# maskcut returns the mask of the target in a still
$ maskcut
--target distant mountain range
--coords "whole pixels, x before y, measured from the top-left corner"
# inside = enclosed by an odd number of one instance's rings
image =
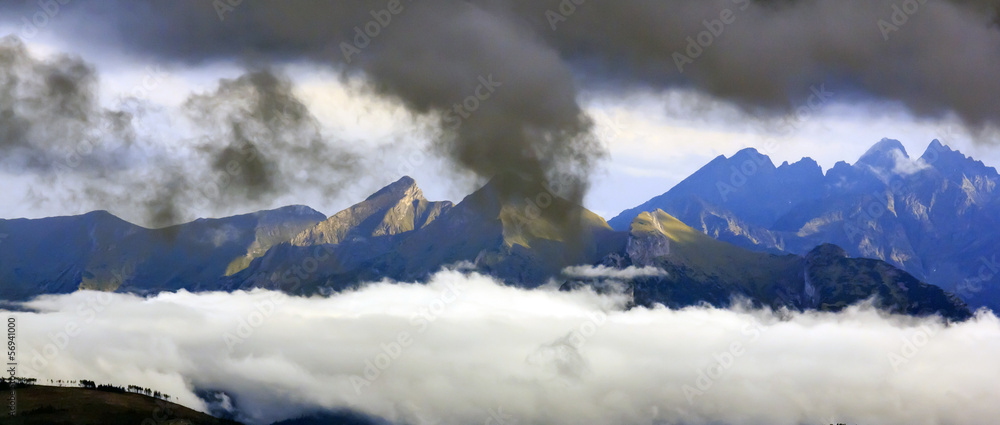
[[[324,215],[306,207],[295,206],[219,219],[203,219],[177,226],[153,230],[134,225],[103,211],[97,211],[79,216],[38,219],[0,220],[0,233],[7,236],[0,243],[0,286],[3,299],[23,299],[40,294],[56,294],[88,289],[143,293],[185,289],[193,291],[217,289],[219,279],[249,263],[249,259],[262,254],[275,244],[287,241],[324,220]]]
[[[0,220],[0,279],[3,300],[20,300],[38,295],[92,289],[148,294],[175,290],[204,291],[268,288],[303,294],[328,293],[376,280],[422,281],[443,267],[463,267],[494,276],[512,285],[533,288],[554,280],[567,288],[583,285],[602,285],[601,273],[623,280],[636,305],[664,304],[676,308],[705,302],[722,307],[741,297],[759,305],[805,309],[836,310],[874,296],[878,306],[889,311],[919,315],[939,313],[954,320],[971,316],[964,301],[934,285],[892,265],[900,255],[879,257],[856,249],[874,244],[888,212],[854,236],[871,242],[852,244],[789,228],[825,229],[839,226],[828,217],[840,217],[842,223],[856,223],[840,193],[873,194],[895,175],[884,171],[898,143],[882,142],[854,166],[839,164],[825,176],[811,159],[775,168],[766,157],[747,149],[728,159],[720,157],[665,194],[608,222],[586,209],[552,194],[544,186],[513,174],[501,174],[457,204],[427,201],[413,179],[405,176],[357,204],[329,217],[301,205],[219,219],[203,219],[165,229],[144,229],[103,212],[33,220]],[[903,206],[918,212],[923,198],[891,198],[889,210]],[[942,203],[964,200],[934,195],[925,214],[941,216]],[[991,187],[985,174],[967,178],[969,188]],[[929,166],[910,162],[920,169],[906,176],[906,184]],[[742,179],[733,179],[733,167],[748,167]],[[578,273],[570,266],[591,266],[589,273]],[[949,187],[925,186],[951,195]],[[942,146],[937,164],[948,162]],[[757,168],[742,165],[752,160]]]
[[[841,161],[824,174],[816,162],[808,158],[775,167],[769,158],[753,149],[745,149],[730,157],[718,157],[667,192],[608,221],[615,230],[628,230],[633,219],[646,211],[661,209],[700,231],[722,241],[753,250],[775,253],[805,254],[821,243],[832,243],[843,248],[849,255],[883,260],[923,280],[958,294],[973,307],[987,306],[1000,312],[1000,265],[996,256],[1000,251],[1000,197],[996,186],[1000,178],[995,168],[987,166],[934,140],[919,158],[911,158],[897,140],[882,139],[851,165]]]

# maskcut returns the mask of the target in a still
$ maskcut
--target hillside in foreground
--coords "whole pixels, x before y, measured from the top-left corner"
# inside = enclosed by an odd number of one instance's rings
[[[33,385],[20,387],[13,390],[16,398],[16,415],[11,418],[9,406],[0,410],[0,423],[7,425],[120,425],[158,424],[181,425],[240,425],[237,422],[216,418],[180,405],[141,394],[108,392],[90,389]],[[9,401],[10,390],[4,390],[4,400]]]

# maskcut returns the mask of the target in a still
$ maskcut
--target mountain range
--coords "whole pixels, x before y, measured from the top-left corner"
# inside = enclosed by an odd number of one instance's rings
[[[973,307],[985,306],[1000,312],[1000,267],[996,256],[1000,249],[1000,197],[996,188],[1000,177],[995,168],[987,166],[934,140],[919,158],[911,158],[900,142],[883,138],[852,164],[840,161],[825,173],[814,160],[807,158],[775,167],[769,157],[751,148],[743,150],[728,158],[720,156],[668,191],[608,221],[615,230],[626,230],[643,211],[662,209],[705,234],[740,247],[763,252],[805,254],[821,243],[831,243],[843,248],[849,255],[882,260],[909,273],[914,277],[956,293]]]
[[[332,293],[374,280],[423,281],[443,267],[465,268],[496,277],[508,284],[531,288],[555,281],[565,288],[602,284],[609,276],[624,283],[636,305],[662,304],[676,308],[706,303],[723,306],[741,298],[762,306],[835,311],[871,297],[884,310],[917,315],[940,314],[957,320],[971,316],[966,303],[952,293],[965,287],[939,279],[962,267],[962,253],[978,247],[983,256],[997,243],[973,229],[966,219],[993,230],[986,207],[998,205],[992,195],[997,172],[935,142],[921,159],[911,161],[897,141],[880,141],[854,165],[839,163],[825,174],[812,159],[774,167],[769,158],[751,149],[716,159],[666,193],[607,222],[586,208],[560,198],[540,184],[511,173],[502,173],[458,203],[428,201],[413,179],[405,176],[330,218],[302,205],[218,219],[202,219],[164,229],[145,229],[102,211],[77,216],[0,221],[0,287],[4,300],[22,300],[38,295],[93,289],[148,294],[164,291],[228,291],[263,288],[303,294]],[[980,289],[964,299],[974,306],[992,306],[989,289]],[[946,235],[957,251],[933,253]],[[885,211],[871,210],[871,223],[855,217],[874,203]],[[979,245],[961,243],[978,237]],[[591,272],[573,272],[582,265]]]

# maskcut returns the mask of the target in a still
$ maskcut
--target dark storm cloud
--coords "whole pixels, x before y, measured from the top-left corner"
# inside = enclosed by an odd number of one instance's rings
[[[333,140],[324,138],[315,117],[293,92],[291,82],[284,76],[268,69],[252,69],[235,79],[222,79],[215,91],[194,94],[183,105],[190,120],[196,124],[200,137],[193,150],[196,164],[162,169],[162,174],[154,178],[157,184],[149,208],[152,225],[172,224],[191,217],[183,210],[193,208],[215,210],[228,205],[266,206],[272,197],[291,190],[315,190],[326,196],[334,196],[347,185],[357,163],[356,157]]]
[[[265,201],[267,197],[295,188],[307,187],[320,190],[324,196],[335,196],[346,184],[348,176],[356,171],[356,157],[333,141],[323,138],[317,121],[310,111],[293,92],[290,80],[268,69],[255,69],[233,80],[222,79],[216,92],[194,95],[184,103],[190,118],[201,126],[206,135],[197,147],[198,151],[208,154],[208,167],[215,176],[223,176],[220,182],[222,201]]]
[[[81,156],[77,153],[108,149],[110,143],[130,145],[134,136],[130,130],[132,117],[128,112],[103,109],[96,100],[97,77],[95,70],[80,58],[63,54],[41,60],[31,56],[20,38],[9,36],[0,39],[0,155],[0,164],[16,171],[50,171],[54,169],[93,172],[102,168],[117,165],[118,160],[113,154]]]
[[[291,190],[310,190],[332,197],[347,184],[356,164],[355,156],[322,135],[315,117],[292,91],[292,83],[282,75],[265,68],[252,69],[234,80],[220,79],[217,90],[194,94],[183,104],[186,117],[195,124],[196,140],[183,155],[172,154],[164,148],[185,145],[185,140],[163,140],[161,135],[143,134],[154,141],[153,146],[136,140],[139,123],[131,111],[142,111],[143,101],[134,98],[122,99],[127,111],[102,108],[97,95],[99,80],[93,67],[78,57],[60,55],[42,59],[30,55],[21,39],[12,36],[0,40],[0,165],[6,172],[35,174],[49,187],[59,187],[68,202],[89,208],[137,210],[146,213],[142,223],[159,228],[193,218],[196,211],[225,212],[234,206],[263,208],[269,205],[270,197]],[[51,202],[49,190],[35,187],[26,201],[37,203]]]
[[[953,111],[972,127],[997,126],[1000,112],[994,105],[1000,92],[1000,81],[990,76],[1000,64],[1000,32],[996,27],[997,1],[816,0],[753,2],[746,0],[586,2],[573,10],[557,0],[538,2],[517,2],[518,14],[532,19],[543,35],[571,61],[586,65],[590,73],[625,84],[641,83],[655,87],[688,86],[755,111],[781,111],[806,101],[820,83],[843,96],[898,100],[919,115],[933,116]]]
[[[593,87],[689,87],[735,103],[753,112],[782,112],[807,100],[819,86],[838,91],[842,100],[856,96],[899,101],[918,114],[934,116],[953,111],[974,129],[988,128],[1000,122],[1000,110],[994,107],[1000,92],[1000,81],[991,74],[1000,67],[1000,33],[996,26],[998,1],[844,0],[755,1],[747,0],[649,1],[546,0],[542,1],[370,1],[328,2],[301,0],[274,2],[184,0],[84,4],[74,10],[77,25],[66,25],[67,32],[114,24],[114,39],[134,53],[188,63],[253,56],[278,61],[309,60],[327,63],[348,74],[365,76],[374,92],[399,101],[415,113],[439,115],[444,135],[437,139],[439,150],[465,168],[487,177],[508,170],[534,177],[566,172],[579,178],[576,187],[585,188],[586,176],[604,152],[591,133],[592,123],[577,102],[579,90],[573,77],[586,76]],[[498,82],[487,91],[480,88],[484,80]]]
[[[93,33],[92,41],[124,47],[129,54],[186,64],[252,59],[264,63],[307,61],[329,65],[347,77],[363,76],[368,90],[406,106],[412,113],[437,118],[436,150],[460,168],[487,178],[503,170],[551,182],[558,175],[569,199],[579,201],[604,150],[591,131],[593,124],[578,102],[582,83],[591,91],[680,87],[708,94],[764,116],[783,113],[823,91],[837,92],[839,101],[867,98],[899,102],[922,117],[956,113],[972,130],[994,130],[1000,123],[1000,80],[993,75],[1000,66],[1000,32],[997,28],[997,1],[843,0],[755,1],[746,0],[650,1],[547,0],[537,1],[484,0],[368,1],[333,2],[296,0],[276,2],[183,0],[167,1],[76,3],[65,6],[57,33],[78,38]],[[229,133],[206,150],[224,159],[209,165],[217,170],[245,151],[264,150],[264,142],[241,140],[249,129],[222,116]],[[246,164],[246,173],[236,187],[247,196],[273,191],[269,179],[281,157],[264,156]]]
[[[85,7],[88,14],[114,20],[120,31],[119,41],[135,53],[186,63],[220,60],[238,60],[248,57],[276,61],[308,60],[329,64],[347,75],[365,75],[370,92],[398,101],[414,113],[438,118],[440,132],[433,135],[437,151],[463,169],[488,178],[500,172],[512,172],[536,180],[551,181],[558,175],[566,196],[581,202],[589,173],[605,152],[591,132],[593,123],[577,102],[578,92],[571,69],[556,51],[513,15],[471,3],[434,0],[417,2],[335,2],[291,1],[277,3],[243,2],[232,7],[225,2],[190,1],[109,3]],[[95,21],[79,19],[80,26],[86,27]]]

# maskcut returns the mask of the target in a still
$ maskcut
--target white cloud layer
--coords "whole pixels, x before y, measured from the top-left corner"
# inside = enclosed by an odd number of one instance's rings
[[[904,175],[911,175],[923,170],[930,168],[929,164],[921,158],[909,158],[900,150],[897,149],[892,151],[892,155],[895,162],[894,167],[892,171],[897,174]]]
[[[641,267],[630,266],[623,269],[614,268],[603,265],[596,266],[584,265],[578,266],[571,266],[564,269],[563,274],[574,277],[597,278],[622,279],[631,279],[636,277],[663,276],[668,273],[660,268],[649,266]]]
[[[861,305],[837,314],[729,310],[710,308],[622,310],[628,300],[622,295],[599,295],[591,291],[523,290],[502,286],[486,276],[444,270],[427,285],[379,283],[333,297],[298,298],[267,291],[227,293],[166,293],[150,298],[89,292],[44,297],[25,304],[38,313],[10,313],[18,320],[20,374],[46,379],[83,379],[144,386],[166,392],[188,406],[206,409],[192,389],[226,392],[245,422],[264,424],[320,409],[351,408],[399,423],[434,424],[512,423],[525,424],[837,424],[991,424],[999,415],[1000,321],[990,313],[947,328],[937,320],[882,315]]]

